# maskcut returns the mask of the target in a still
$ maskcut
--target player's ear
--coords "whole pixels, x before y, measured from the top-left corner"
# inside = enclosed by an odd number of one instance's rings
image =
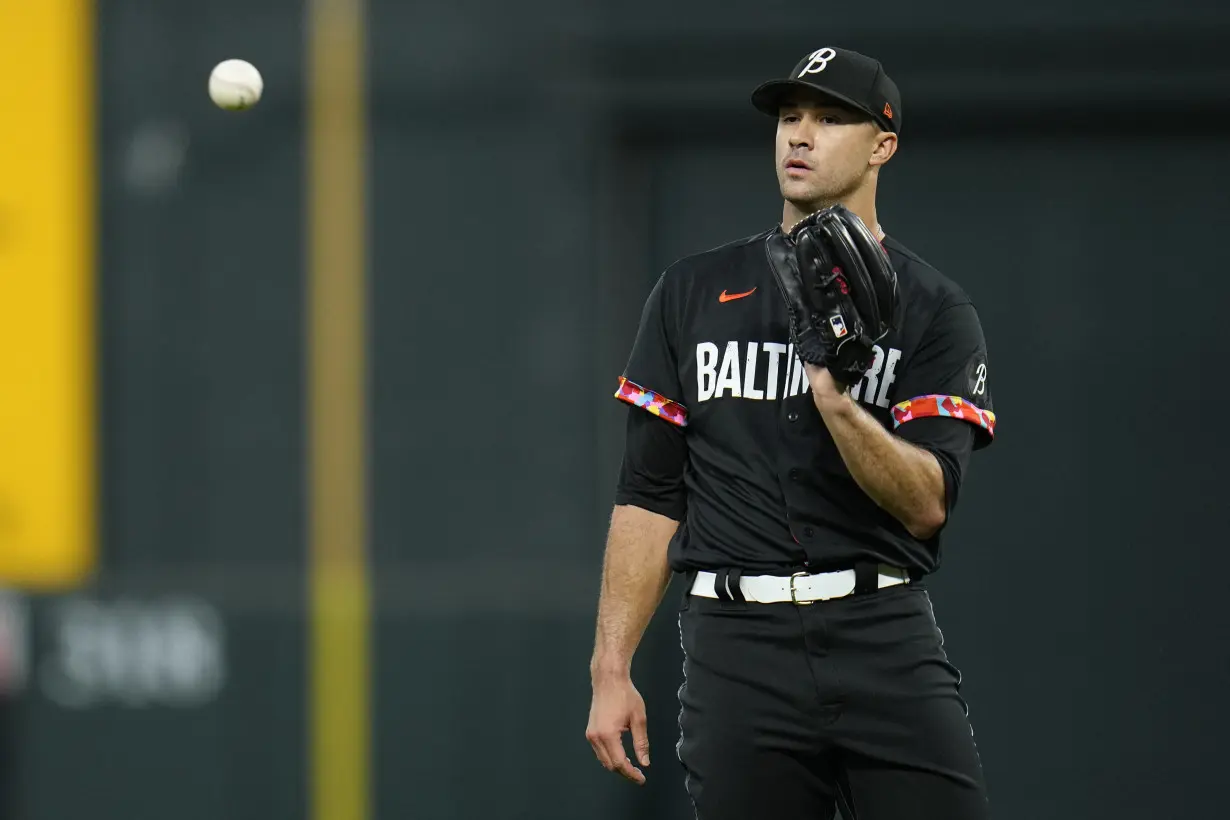
[[[897,135],[893,132],[879,131],[873,140],[869,164],[873,167],[878,167],[888,162],[896,152],[898,141]]]

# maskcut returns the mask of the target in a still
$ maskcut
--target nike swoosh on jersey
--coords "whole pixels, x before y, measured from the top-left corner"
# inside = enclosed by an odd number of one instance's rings
[[[757,288],[754,288],[750,290],[742,293],[733,294],[729,294],[724,290],[719,296],[719,302],[724,303],[746,297],[755,292]]]

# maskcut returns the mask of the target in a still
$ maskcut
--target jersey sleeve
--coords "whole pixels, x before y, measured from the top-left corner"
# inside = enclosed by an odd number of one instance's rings
[[[976,309],[967,301],[940,309],[894,388],[892,413],[894,430],[908,439],[913,439],[910,423],[925,418],[944,418],[971,425],[975,433],[973,449],[982,449],[994,441],[997,420],[993,406],[985,339]]]
[[[684,429],[675,425],[665,423],[635,408],[629,408],[626,428],[624,452],[619,474],[615,497],[615,504],[636,506],[681,522],[685,518],[687,505],[684,475],[687,456],[687,444]]]
[[[950,517],[956,506],[963,480],[975,442],[975,429],[972,425],[941,417],[923,417],[914,420],[900,431],[903,438],[932,453],[940,466],[944,483],[946,512]]]
[[[615,393],[616,398],[629,404],[643,409],[681,428],[687,426],[687,409],[682,403],[682,391],[678,372],[677,339],[678,322],[670,292],[668,276],[665,272],[658,280],[644,304],[640,321],[629,357]]]

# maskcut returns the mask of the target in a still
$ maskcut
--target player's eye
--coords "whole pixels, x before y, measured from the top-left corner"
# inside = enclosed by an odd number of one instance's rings
[[[780,118],[782,122],[789,123],[797,122],[799,118],[796,114],[783,114]]]
[[[838,115],[825,115],[820,119],[824,124],[833,125],[841,124],[842,120]]]

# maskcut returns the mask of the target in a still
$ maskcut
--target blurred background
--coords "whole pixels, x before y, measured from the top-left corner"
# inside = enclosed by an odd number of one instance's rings
[[[904,94],[902,148],[881,178],[880,217],[887,230],[964,286],[978,305],[989,342],[1000,429],[997,445],[975,458],[931,593],[972,714],[996,818],[1223,818],[1230,624],[1223,435],[1202,410],[1227,406],[1223,232],[1230,175],[1230,7],[1212,3],[1101,2],[814,5],[758,2],[286,0],[0,0],[0,446],[0,817],[24,820],[270,820],[690,818],[674,748],[681,666],[672,590],[642,644],[633,675],[648,703],[654,764],[641,790],[600,769],[584,737],[597,580],[627,410],[611,398],[648,288],[673,259],[769,228],[781,214],[771,163],[774,124],[750,108],[749,91],[818,47],[837,44],[879,57]],[[265,99],[242,114],[218,110],[205,93],[210,68],[230,56],[250,60],[264,73]]]

